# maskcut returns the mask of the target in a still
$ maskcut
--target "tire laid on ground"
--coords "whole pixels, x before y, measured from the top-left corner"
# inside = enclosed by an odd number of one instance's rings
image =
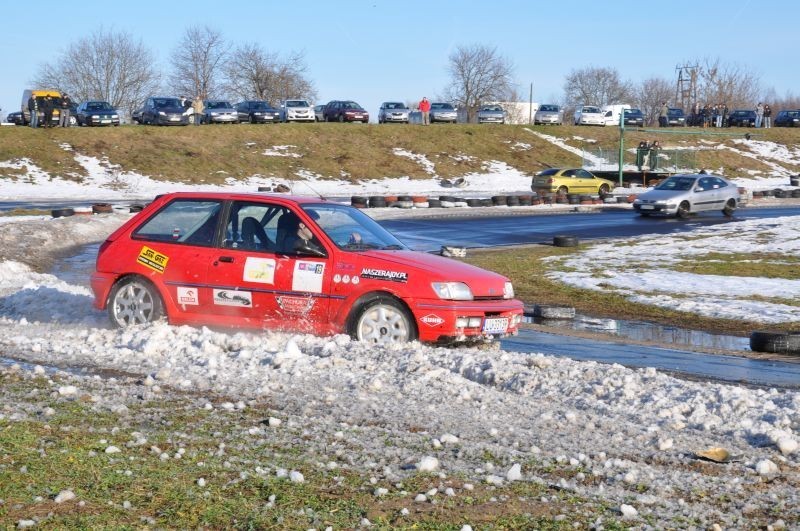
[[[492,207],[493,203],[491,199],[489,198],[484,198],[480,199],[480,206],[483,207]]]
[[[575,316],[575,308],[571,307],[547,305],[540,305],[536,304],[533,308],[533,316],[548,319],[573,319]]]
[[[375,344],[383,344],[402,343],[412,341],[417,338],[415,323],[411,315],[401,303],[395,299],[384,296],[376,296],[375,298],[359,305],[350,321],[349,333],[354,339]]]
[[[261,186],[257,187],[257,189],[258,192],[270,192],[272,191],[272,187],[270,186]]]
[[[792,190],[791,195],[794,198],[800,198],[800,189],[794,189],[796,190]]]
[[[137,213],[142,211],[144,207],[142,206],[144,205],[130,205],[129,210],[130,213]]]
[[[428,199],[428,207],[431,208],[440,208],[442,207],[441,200],[433,198]]]
[[[412,196],[408,195],[398,195],[397,197],[397,201],[402,202],[413,202],[413,200]]]
[[[466,198],[466,202],[469,207],[480,207],[481,205],[481,201],[480,199],[472,198],[468,198],[467,200]]]
[[[800,355],[800,333],[779,333],[755,331],[750,336],[750,347],[752,351],[796,355]]]
[[[55,209],[51,210],[51,215],[53,218],[66,217],[74,215],[75,213],[74,209],[70,208],[64,208],[60,209]]]
[[[533,196],[531,195],[524,194],[519,196],[519,202],[520,206],[529,206],[532,204]]]
[[[428,197],[426,196],[412,196],[412,201],[415,203],[427,203],[428,201]]]
[[[578,194],[571,193],[567,194],[567,200],[568,204],[572,204],[572,205],[581,203],[580,202],[580,195]]]
[[[455,203],[457,200],[457,198],[453,196],[449,196],[443,195],[444,196],[439,196],[439,200],[443,202]]]
[[[574,247],[578,245],[578,238],[574,236],[566,235],[556,235],[553,239],[553,245],[557,247]]]
[[[774,195],[774,190],[764,190],[760,193],[762,193],[763,197],[773,197]]]
[[[503,195],[498,195],[490,197],[492,202],[494,206],[503,206],[508,204],[508,200],[507,196]]]
[[[379,208],[386,207],[387,204],[383,196],[371,196],[368,201],[369,207],[374,208]]]
[[[384,199],[388,206],[390,204],[398,201],[398,196],[394,196],[388,195],[384,197]]]
[[[518,196],[511,195],[513,196],[507,196],[507,205],[511,207],[512,206],[520,206],[520,200]]]
[[[108,312],[111,323],[116,327],[124,327],[137,324],[143,324],[158,320],[164,315],[162,301],[155,287],[147,281],[138,277],[129,277],[115,283],[108,298]]]
[[[92,212],[96,214],[103,213],[109,213],[113,212],[113,208],[111,204],[107,203],[97,203],[92,205]]]
[[[361,196],[351,196],[351,205],[358,208],[366,208],[367,206],[368,201],[367,197]]]
[[[779,198],[785,198],[786,196],[786,191],[785,191],[781,189],[776,189],[773,191],[774,197]]]

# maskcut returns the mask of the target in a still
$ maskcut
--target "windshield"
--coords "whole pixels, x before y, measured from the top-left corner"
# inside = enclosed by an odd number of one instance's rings
[[[657,190],[664,190],[683,191],[691,189],[696,179],[693,177],[670,177],[654,188]]]
[[[108,111],[114,110],[110,104],[106,102],[88,102],[85,108],[89,111],[103,111],[110,110]]]
[[[307,101],[303,100],[287,100],[286,103],[286,107],[309,107],[309,105]]]
[[[363,108],[358,104],[356,102],[348,101],[343,104],[343,108],[348,109],[363,110]]]
[[[601,113],[601,111],[599,108],[595,107],[583,107],[582,112],[585,113]]]
[[[339,248],[354,251],[377,249],[391,250],[408,249],[401,242],[370,217],[356,209],[345,205],[324,204],[303,205],[303,209],[311,216],[322,230]]]
[[[232,107],[230,103],[226,101],[208,101],[206,107],[208,109],[228,109]]]
[[[503,111],[502,107],[498,106],[486,106],[482,108],[482,110],[487,111],[499,112],[503,112]]]
[[[384,108],[389,109],[402,109],[406,108],[404,104],[395,102],[391,102],[385,104]]]
[[[263,102],[256,102],[252,104],[252,109],[262,111],[271,109],[271,108],[267,103]]]
[[[156,108],[180,107],[181,107],[181,103],[178,99],[168,98],[154,98],[154,104]]]
[[[452,105],[448,103],[432,103],[431,105],[431,109],[444,110],[454,110]]]
[[[539,111],[550,112],[558,112],[558,106],[554,105],[544,105],[540,106]]]

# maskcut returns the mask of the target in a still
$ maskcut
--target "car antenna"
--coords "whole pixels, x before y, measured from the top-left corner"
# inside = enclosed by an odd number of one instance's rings
[[[303,180],[301,184],[305,184],[309,189],[321,199],[323,200],[327,200],[327,198],[325,197],[315,189],[307,182]],[[292,188],[292,192],[294,195],[294,185]]]

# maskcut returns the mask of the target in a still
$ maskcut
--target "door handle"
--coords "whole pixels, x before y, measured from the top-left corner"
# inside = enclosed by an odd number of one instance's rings
[[[228,263],[234,263],[234,257],[230,256],[220,256],[217,261],[214,262],[214,265],[218,265],[219,262]]]

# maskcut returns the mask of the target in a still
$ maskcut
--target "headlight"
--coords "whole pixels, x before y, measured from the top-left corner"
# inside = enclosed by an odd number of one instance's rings
[[[92,115],[93,120],[94,119],[98,119],[100,118],[99,115]]]
[[[514,298],[514,291],[513,286],[511,282],[505,282],[504,286],[503,297],[505,299],[510,299]]]
[[[449,300],[473,300],[473,295],[470,289],[466,284],[459,282],[434,282],[431,285],[435,293],[440,299]]]
[[[117,119],[120,117],[116,114],[115,114],[110,117],[113,119]]]
[[[219,116],[219,113],[217,112],[212,112],[211,115],[214,116]]]
[[[161,116],[165,116],[166,114],[165,112],[161,111],[160,111],[157,113]]]

